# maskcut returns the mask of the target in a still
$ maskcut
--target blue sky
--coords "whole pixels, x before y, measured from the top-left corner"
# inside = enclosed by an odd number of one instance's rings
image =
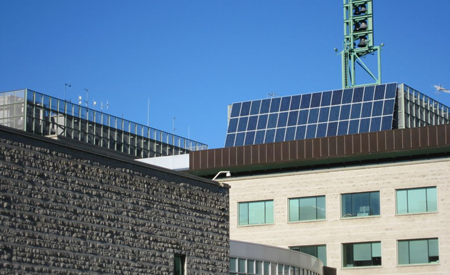
[[[228,105],[234,102],[266,98],[269,92],[282,96],[341,88],[341,58],[334,53],[333,48],[342,49],[343,33],[342,0],[311,1],[293,0],[136,0],[130,1],[120,0],[0,0],[0,91],[27,88],[64,99],[65,82],[73,85],[67,89],[66,99],[74,101],[80,95],[85,97],[85,88],[89,89],[90,105],[94,99],[98,102],[109,102],[108,113],[147,125],[148,103],[150,98],[150,126],[171,133],[175,116],[175,134],[203,142],[214,148],[223,147],[226,134]],[[404,83],[450,106],[450,94],[435,94],[432,85],[439,84],[450,89],[450,19],[448,15],[450,0],[421,1],[417,0],[374,0],[375,45],[385,44],[382,54],[383,81]]]

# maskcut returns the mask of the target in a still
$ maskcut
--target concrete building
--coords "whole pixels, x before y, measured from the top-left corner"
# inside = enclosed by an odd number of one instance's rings
[[[0,274],[164,274],[168,275],[203,274],[229,274],[229,187],[212,181],[135,161],[131,156],[73,140],[56,140],[0,125]]]
[[[230,185],[230,236],[233,240],[246,241],[302,251],[320,258],[325,265],[337,268],[337,274],[447,274],[450,267],[450,230],[447,225],[450,218],[450,158],[450,125],[438,125],[376,132],[279,142],[190,152],[190,173],[210,178],[220,171],[231,171],[231,177],[218,179]]]

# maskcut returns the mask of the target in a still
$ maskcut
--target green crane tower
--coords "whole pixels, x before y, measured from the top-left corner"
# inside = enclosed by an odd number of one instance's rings
[[[362,86],[370,84],[381,84],[381,47],[384,45],[379,46],[374,46],[373,4],[373,0],[344,0],[344,47],[341,52],[342,62],[342,88],[348,88],[358,86]],[[357,84],[356,79],[356,64],[357,64],[374,79],[374,83]],[[362,58],[364,58],[368,55],[374,55],[377,54],[377,75],[374,74],[363,61]]]

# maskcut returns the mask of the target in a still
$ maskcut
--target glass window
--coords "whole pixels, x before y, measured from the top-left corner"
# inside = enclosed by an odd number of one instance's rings
[[[265,138],[265,142],[263,143],[270,143],[274,142],[275,132],[275,130],[273,129],[271,130],[267,130],[266,133]]]
[[[296,140],[300,140],[305,139],[306,127],[307,126],[298,126],[297,129],[296,136]]]
[[[314,109],[311,109],[309,115],[308,122],[309,124],[313,123],[317,123],[318,118],[319,110],[318,108]]]
[[[365,86],[364,93],[364,101],[372,101],[374,97],[374,86],[367,86],[366,88]]]
[[[241,273],[246,273],[246,260],[244,259],[239,259],[238,262],[238,272]]]
[[[184,275],[185,273],[185,256],[183,255],[175,255],[174,260],[174,275]]]
[[[280,105],[281,99],[279,98],[272,98],[271,102],[270,111],[271,112],[278,112],[280,109]]]
[[[270,103],[270,99],[264,99],[263,101],[262,99],[260,114],[264,114],[269,112]]]
[[[361,88],[355,88],[353,96],[353,98],[352,102],[361,102],[363,97],[364,88],[360,87]]]
[[[333,91],[332,101],[332,105],[336,105],[341,104],[342,98],[342,90],[337,90]]]
[[[431,239],[409,240],[398,241],[398,265],[420,264],[435,263],[439,263],[439,246],[437,237]]]
[[[297,111],[291,111],[289,114],[288,122],[288,126],[292,126],[297,125],[298,115],[299,112]]]
[[[301,102],[301,106],[300,108],[302,109],[309,108],[311,99],[311,94],[304,94],[303,96],[302,94]]]
[[[250,114],[252,115],[259,114],[260,107],[261,105],[261,101],[259,100],[252,102]]]
[[[324,266],[328,265],[327,264],[326,249],[326,245],[310,245],[308,246],[302,246],[290,247],[291,250],[293,250],[305,253],[306,254],[313,256],[319,259],[323,262]]]
[[[315,138],[317,125],[315,124],[311,125],[308,125],[307,128],[307,133],[306,137],[307,139],[314,138]]]
[[[242,105],[240,115],[243,116],[249,115],[251,102],[243,102]]]
[[[269,224],[273,224],[274,220],[273,201],[272,200],[268,201],[249,202],[239,203],[239,225],[246,225]]]
[[[418,213],[433,212],[437,212],[437,192],[436,187],[428,187],[424,188],[406,189],[396,191],[397,195],[397,214]]]
[[[285,127],[287,125],[288,113],[286,112],[282,112],[284,113],[280,113],[279,116],[277,127]]]
[[[231,133],[236,132],[237,128],[237,125],[238,119],[236,118],[232,119],[230,119],[230,122],[228,128],[228,133]]]
[[[380,201],[379,192],[378,191],[374,192],[359,193],[343,194],[342,197],[342,218],[353,217],[360,217],[367,216],[380,215]]]
[[[247,260],[247,272],[250,274],[255,274],[255,260]]]
[[[235,117],[239,116],[240,113],[241,103],[236,103],[232,105],[231,117]]]
[[[248,117],[241,117],[239,120],[238,131],[246,131],[247,127],[248,119]]]
[[[267,127],[268,115],[260,115],[259,118],[258,122],[258,126],[257,129],[266,129]]]
[[[342,104],[352,103],[350,102],[352,102],[353,94],[353,89],[348,89],[344,90],[344,96],[343,94]]]
[[[324,107],[326,108],[321,108],[320,111],[319,118],[319,122],[326,122],[328,121],[330,108],[328,107]]]
[[[375,100],[384,99],[385,95],[385,91],[386,85],[378,85],[377,87],[376,85],[375,94],[375,98],[374,98]]]
[[[285,111],[289,110],[290,107],[291,97],[283,97],[281,102],[281,106],[280,111]]]
[[[298,221],[317,220],[321,220],[326,218],[326,213],[325,196],[319,196],[315,197],[310,197],[289,199],[289,221]]]
[[[313,95],[312,93],[311,108],[318,107],[320,106],[321,97],[322,93],[314,93]]]
[[[298,124],[301,125],[306,124],[308,119],[309,110],[301,110],[299,115],[299,119]]]
[[[296,128],[294,127],[289,127],[286,132],[285,141],[291,141],[295,139],[295,132]]]
[[[299,95],[295,96],[293,96],[291,102],[290,110],[295,110],[299,109],[300,105],[300,102],[301,96]]]
[[[381,261],[381,242],[371,242],[367,243],[363,243],[343,244],[343,267],[351,267],[374,266],[381,266],[382,262]]]
[[[237,272],[237,259],[235,258],[230,258],[230,271],[233,272]]]
[[[331,104],[331,100],[332,92],[330,91],[326,92],[324,92],[322,96],[321,105],[322,106],[329,106]]]
[[[250,131],[252,132],[247,132],[245,139],[245,145],[252,145],[254,144],[254,140],[256,132],[254,131]]]
[[[249,119],[247,130],[255,130],[257,125],[258,117],[259,116],[251,116]]]

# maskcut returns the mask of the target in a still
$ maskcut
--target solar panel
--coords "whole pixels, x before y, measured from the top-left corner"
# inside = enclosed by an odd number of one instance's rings
[[[354,88],[350,89],[329,91],[259,100],[236,103],[232,104],[226,140],[225,147],[248,145],[332,136],[372,132],[393,129],[393,118],[397,88],[397,83],[387,84]]]

